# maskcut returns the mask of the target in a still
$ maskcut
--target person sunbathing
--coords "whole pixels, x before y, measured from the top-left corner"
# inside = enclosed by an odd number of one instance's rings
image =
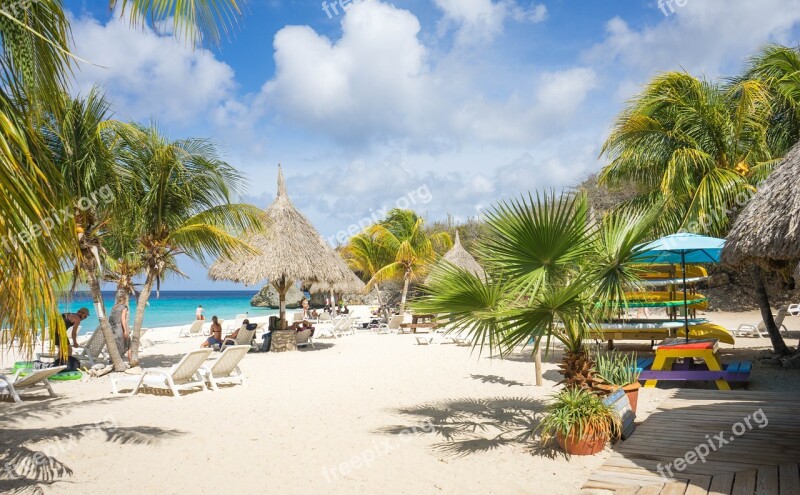
[[[205,341],[201,344],[201,348],[207,348],[209,347],[214,348],[215,345],[221,347],[223,343],[221,336],[222,334],[222,328],[217,316],[212,316],[212,323],[210,329],[211,336]]]

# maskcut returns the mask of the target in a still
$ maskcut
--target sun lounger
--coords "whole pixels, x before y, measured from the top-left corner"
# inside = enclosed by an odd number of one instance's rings
[[[244,379],[240,369],[239,364],[243,358],[250,350],[250,346],[246,345],[228,346],[211,366],[204,365],[199,368],[200,375],[209,383],[212,390],[218,390],[218,384],[225,383],[238,383],[244,385]]]
[[[402,315],[393,315],[389,321],[388,324],[384,324],[379,327],[377,333],[382,334],[387,334],[395,332],[400,332],[401,328],[401,323],[403,322],[404,316]]]
[[[756,324],[740,324],[736,330],[732,330],[733,335],[736,336],[762,337],[763,338],[768,336],[765,323],[762,320]],[[781,308],[776,315],[773,315],[775,323],[779,330],[783,332],[788,332],[787,328],[783,323],[786,317],[790,313],[789,309]]]
[[[106,343],[101,328],[98,326],[91,335],[82,347],[73,348],[73,356],[80,361],[81,366],[91,367],[96,364],[104,362],[110,359],[103,353]],[[45,359],[56,359],[59,354],[50,352],[37,352],[36,356],[38,360]]]
[[[296,345],[299,349],[299,347],[305,347],[309,345],[315,349],[314,342],[313,344],[312,329],[306,329],[296,333],[296,337],[297,341]]]
[[[194,337],[203,335],[203,327],[205,323],[205,320],[196,320],[190,325],[183,328],[180,333],[178,337]]]
[[[168,370],[145,370],[142,375],[130,375],[111,379],[112,393],[116,395],[123,389],[132,388],[131,396],[135,395],[141,387],[158,388],[171,390],[175,398],[180,398],[179,391],[198,387],[206,391],[205,379],[199,374],[199,369],[213,351],[207,348],[191,351],[184,356],[181,361]]]
[[[790,304],[787,309],[788,314],[794,316],[800,316],[800,304]]]
[[[66,369],[66,365],[38,370],[22,369],[18,370],[14,376],[9,378],[4,375],[0,374],[0,396],[5,395],[10,395],[16,403],[22,402],[19,393],[24,391],[47,390],[51,397],[57,397],[49,382],[48,378]],[[29,372],[24,377],[20,376],[23,372]]]
[[[241,346],[245,345],[249,346],[253,346],[253,341],[258,330],[264,326],[264,324],[256,324],[252,330],[248,330],[246,326],[244,325],[240,328],[235,339],[225,338],[221,349],[223,352],[227,347],[236,346]]]

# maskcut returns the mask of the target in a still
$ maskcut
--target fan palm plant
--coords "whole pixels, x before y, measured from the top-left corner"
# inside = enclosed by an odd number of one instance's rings
[[[133,363],[137,360],[138,341],[146,307],[154,285],[159,290],[161,281],[168,273],[178,273],[176,258],[181,254],[204,264],[209,260],[232,255],[236,252],[251,252],[251,248],[236,237],[242,230],[257,231],[261,228],[262,212],[255,206],[231,203],[231,197],[237,194],[242,182],[242,176],[232,167],[220,159],[216,146],[203,139],[171,140],[161,134],[155,126],[129,125],[119,130],[120,141],[117,159],[124,172],[125,203],[130,205],[125,212],[131,220],[125,227],[135,238],[145,278],[138,300],[131,346]]]
[[[400,312],[404,312],[410,283],[427,273],[436,258],[437,252],[442,252],[452,246],[452,241],[448,233],[440,232],[429,235],[424,230],[424,220],[411,210],[393,209],[388,212],[386,220],[368,228],[366,234],[374,237],[374,241],[379,250],[387,254],[381,256],[382,266],[374,274],[372,279],[378,281],[402,278],[404,283],[401,299]],[[386,265],[387,257],[390,262]]]
[[[611,213],[599,222],[588,219],[586,195],[580,193],[529,197],[500,203],[486,215],[486,237],[479,239],[477,249],[485,263],[487,274],[485,279],[456,266],[445,264],[433,273],[420,298],[413,303],[417,311],[443,314],[451,323],[451,329],[466,331],[477,346],[485,345],[503,355],[533,339],[536,351],[543,343],[548,350],[553,340],[560,342],[566,351],[560,367],[565,383],[574,387],[589,387],[592,380],[592,361],[583,343],[593,322],[625,306],[624,287],[637,281],[637,272],[631,265],[639,245],[651,235],[655,213],[631,210]]]
[[[611,161],[601,172],[600,183],[614,186],[633,185],[640,194],[623,205],[647,206],[662,202],[663,210],[659,224],[661,233],[673,233],[678,230],[704,231],[710,235],[724,235],[729,225],[730,213],[752,194],[754,184],[769,172],[774,162],[767,138],[771,108],[768,91],[761,82],[750,80],[743,80],[724,87],[701,80],[684,73],[671,72],[658,76],[636,97],[619,117],[600,153]]]

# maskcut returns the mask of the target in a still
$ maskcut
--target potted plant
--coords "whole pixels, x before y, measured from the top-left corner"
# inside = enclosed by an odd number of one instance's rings
[[[594,388],[609,394],[621,386],[628,397],[632,411],[636,414],[639,390],[641,386],[638,380],[640,372],[637,366],[637,358],[635,353],[624,353],[615,350],[608,352],[598,352],[594,357]]]
[[[548,412],[541,422],[539,428],[542,432],[542,440],[545,444],[554,437],[561,448],[569,454],[576,455],[591,455],[603,450],[606,442],[619,436],[620,428],[619,419],[612,409],[602,401],[600,397],[589,390],[575,387],[568,387],[557,394],[548,408]]]

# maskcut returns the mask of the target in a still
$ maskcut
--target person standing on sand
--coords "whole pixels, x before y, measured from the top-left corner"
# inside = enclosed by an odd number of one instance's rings
[[[203,309],[202,305],[199,305],[197,309],[196,310],[196,320],[204,320]]]
[[[130,353],[129,328],[128,324],[129,316],[129,309],[126,303],[124,294],[117,294],[114,305],[109,316],[109,323],[112,329],[117,347],[121,356],[125,355],[128,350],[128,359],[130,362]]]
[[[62,346],[66,346],[68,359],[68,370],[72,370],[77,369],[75,363],[77,359],[72,357],[73,346],[78,348],[77,337],[77,333],[81,322],[89,316],[89,310],[83,306],[75,313],[63,313],[61,316],[65,324],[65,329],[64,333],[58,332],[54,335],[54,340],[56,347],[58,347],[58,357],[55,364],[58,365],[64,363],[61,356]],[[67,333],[72,328],[71,336],[72,346],[70,344],[70,340]]]

